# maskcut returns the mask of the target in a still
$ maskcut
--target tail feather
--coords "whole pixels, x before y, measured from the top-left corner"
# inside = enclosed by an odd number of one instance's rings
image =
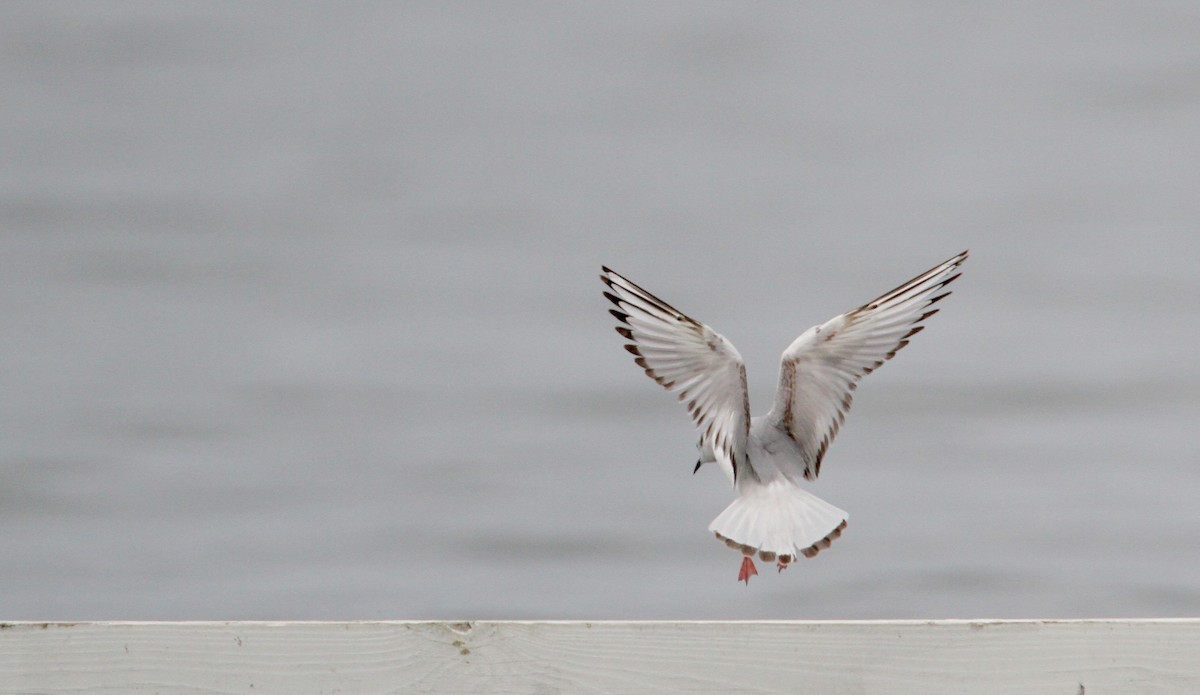
[[[801,555],[811,557],[827,547],[841,535],[847,524],[848,514],[786,480],[777,480],[766,485],[740,490],[739,496],[710,524],[709,529],[730,547],[749,555],[758,554],[763,561],[779,560],[784,565]]]

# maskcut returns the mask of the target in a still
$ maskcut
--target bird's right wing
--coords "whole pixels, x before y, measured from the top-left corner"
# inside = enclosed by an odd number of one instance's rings
[[[822,460],[849,410],[857,383],[908,344],[910,337],[924,328],[922,322],[939,311],[928,307],[950,294],[942,289],[959,276],[959,268],[968,256],[965,251],[860,307],[807,330],[786,349],[781,358],[780,379],[774,406],[766,418],[799,448],[803,478],[815,479],[820,471]]]
[[[694,320],[607,267],[603,267],[601,279],[610,289],[603,294],[618,308],[609,311],[622,323],[615,330],[631,342],[624,346],[649,376],[684,402],[701,436],[701,446],[711,450],[716,460],[736,483],[740,465],[744,464],[750,420],[745,369],[741,356],[730,342],[707,326]]]

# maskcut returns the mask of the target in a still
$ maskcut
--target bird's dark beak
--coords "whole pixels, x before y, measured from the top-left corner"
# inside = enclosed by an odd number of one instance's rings
[[[702,464],[702,460],[698,460],[695,466],[693,471],[693,475],[695,475],[699,470]]]

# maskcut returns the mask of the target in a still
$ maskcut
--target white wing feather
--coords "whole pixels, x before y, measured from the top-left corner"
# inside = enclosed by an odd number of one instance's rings
[[[862,377],[872,372],[907,344],[911,336],[923,329],[922,322],[939,310],[928,308],[950,293],[939,291],[958,277],[958,269],[968,256],[965,251],[863,306],[807,330],[784,351],[781,362],[780,380],[773,408],[767,416],[769,422],[788,436],[799,450],[805,479],[816,479],[826,450],[836,435],[852,403],[852,394]]]
[[[611,289],[604,295],[618,308],[610,311],[622,324],[615,329],[631,342],[625,346],[648,375],[669,391],[677,393],[680,401],[684,402],[701,436],[701,448],[710,450],[718,463],[735,482],[739,468],[744,460],[750,420],[745,370],[741,356],[730,342],[707,326],[690,318],[655,296],[607,267],[603,267],[602,281]]]

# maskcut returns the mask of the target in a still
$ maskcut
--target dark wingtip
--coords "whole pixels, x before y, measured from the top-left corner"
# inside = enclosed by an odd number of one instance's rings
[[[700,469],[702,465],[702,460],[698,460],[695,465],[695,466],[693,470],[693,475],[695,475]]]

